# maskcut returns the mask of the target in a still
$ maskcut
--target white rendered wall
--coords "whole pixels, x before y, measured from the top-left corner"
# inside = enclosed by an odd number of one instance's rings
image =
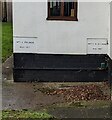
[[[64,54],[86,54],[88,53],[87,48],[87,39],[90,38],[103,38],[107,39],[109,44],[107,48],[107,53],[108,55],[110,51],[109,28],[110,5],[109,2],[87,2],[79,2],[78,5],[78,21],[58,21],[46,20],[47,16],[47,2],[45,2],[39,3],[41,2],[33,3],[26,3],[20,2],[22,3],[14,3],[13,7],[14,17],[13,15],[14,23],[14,36],[28,37],[35,37],[36,42],[35,43],[36,50],[35,53],[43,53]],[[25,50],[17,50],[16,47],[16,42],[14,45],[14,52],[25,52]],[[30,49],[26,52],[33,53]],[[14,41],[15,41],[16,38],[14,37]]]

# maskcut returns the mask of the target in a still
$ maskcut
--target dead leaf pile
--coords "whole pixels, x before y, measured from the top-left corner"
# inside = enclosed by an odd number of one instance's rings
[[[104,95],[104,94],[100,88],[98,87],[100,86],[94,85],[80,85],[78,86],[68,87],[55,90],[51,91],[50,90],[45,92],[47,93],[45,94],[52,95],[61,95],[68,101],[72,101],[87,100],[109,100],[110,98],[108,95]]]

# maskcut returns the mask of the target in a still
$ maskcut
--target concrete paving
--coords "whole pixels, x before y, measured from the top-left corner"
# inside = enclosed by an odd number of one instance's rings
[[[2,80],[12,80],[13,78],[12,79],[13,75],[12,77],[13,71],[13,55],[9,57],[2,65]]]
[[[50,96],[43,93],[37,89],[43,87],[44,84],[42,83],[14,83],[13,80],[12,74],[13,60],[13,56],[11,56],[3,65],[2,67],[3,71],[2,70],[3,74],[2,95],[2,109],[4,110],[8,109],[19,110],[24,109],[39,110],[47,108],[48,112],[52,115],[58,118],[110,118],[111,114],[110,113],[110,107],[91,108],[85,108],[61,107],[48,107],[58,103],[62,103],[66,101],[61,97],[56,95],[54,96]]]
[[[80,108],[66,107],[68,108],[62,107],[57,107],[59,108],[51,109],[48,110],[51,115],[55,116],[55,117],[60,119],[63,118],[111,118],[110,109],[109,107],[101,108]]]
[[[62,102],[63,100],[63,98],[58,96],[50,96],[43,93],[39,91],[37,86],[35,86],[35,83],[19,83],[3,82],[3,86],[2,88],[3,90],[2,95],[3,103],[2,101],[3,107],[3,109],[13,109],[18,110],[25,109],[38,110],[42,108],[46,108],[45,107],[53,104]],[[38,86],[41,87],[42,83],[41,85]]]
[[[66,102],[62,97],[56,95],[52,95],[54,96],[47,95],[39,91],[38,89],[42,87],[43,85],[42,83],[35,85],[35,83],[13,83],[13,81],[4,81],[3,84],[3,89],[2,96],[3,94],[2,101],[2,109],[4,110],[8,109],[17,110],[27,109],[39,111],[40,110],[47,109],[48,113],[56,117],[57,118],[110,118],[111,114],[110,116],[111,109],[110,111],[110,106],[102,107],[103,106],[93,108],[89,107],[82,108],[74,107],[59,107],[55,106],[56,103],[60,104]]]

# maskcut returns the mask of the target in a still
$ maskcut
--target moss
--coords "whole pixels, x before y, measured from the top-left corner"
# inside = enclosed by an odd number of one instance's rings
[[[3,110],[2,113],[2,120],[12,119],[10,120],[19,119],[29,119],[27,118],[31,119],[29,118],[34,119],[42,119],[40,120],[44,119],[49,120],[50,119],[51,120],[53,117],[47,113],[45,112],[41,112],[26,110],[20,110],[22,111],[14,110]]]

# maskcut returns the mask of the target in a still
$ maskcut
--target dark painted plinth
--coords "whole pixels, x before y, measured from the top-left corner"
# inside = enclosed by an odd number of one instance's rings
[[[49,54],[25,54],[15,53],[14,56],[14,67],[13,71],[14,75],[14,81],[17,82],[40,81],[39,82],[80,82],[96,82],[107,81],[109,76],[108,65],[108,56],[106,55],[61,55],[57,54],[53,55]]]

